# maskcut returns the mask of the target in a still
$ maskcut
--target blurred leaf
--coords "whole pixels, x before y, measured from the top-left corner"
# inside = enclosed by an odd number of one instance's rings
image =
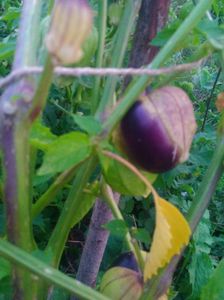
[[[101,124],[92,116],[86,116],[74,115],[73,117],[75,122],[80,128],[86,132],[91,135],[95,135],[99,133],[101,130]]]
[[[50,144],[45,154],[43,163],[41,167],[38,171],[38,175],[45,175],[47,174],[61,172],[81,162],[90,156],[91,152],[91,147],[90,142],[88,136],[82,133],[78,132],[73,132],[71,133],[65,134],[61,136],[55,141]]]
[[[66,300],[70,299],[70,294],[66,291],[56,287],[54,287],[52,294],[50,299],[53,300]]]
[[[7,276],[9,277],[5,277],[4,279],[0,280],[0,300],[6,300],[13,299],[13,295],[12,282],[11,277]]]
[[[224,29],[223,25],[219,25],[216,21],[204,20],[200,22],[198,27],[201,31],[207,38],[211,44],[214,48],[219,50],[223,50],[224,46]]]
[[[11,21],[19,18],[20,14],[20,8],[14,7],[9,7],[9,8],[6,13],[2,16],[1,15],[0,20],[7,21]]]
[[[112,3],[109,7],[108,11],[108,15],[110,22],[110,24],[114,25],[118,25],[120,21],[122,15],[123,9],[123,8],[121,4],[122,3]]]
[[[5,260],[4,258],[0,257],[0,280],[1,280],[5,277],[9,276],[11,273],[11,263],[10,265],[9,261]]]
[[[215,269],[206,286],[203,288],[200,300],[219,300],[224,299],[224,289],[223,285],[224,271],[224,260],[222,260],[219,264],[217,268]]]
[[[110,233],[119,237],[124,238],[128,231],[128,229],[124,221],[122,220],[120,220],[116,219],[118,220],[113,220],[104,225],[103,227],[109,231],[110,231]]]
[[[83,196],[81,200],[77,205],[77,208],[75,212],[74,211],[74,216],[73,223],[71,227],[75,226],[78,222],[80,222],[89,211],[92,207],[95,202],[98,193],[99,187],[99,182],[97,181],[92,184],[93,185],[87,186],[83,192]]]
[[[175,255],[179,254],[183,246],[188,244],[191,232],[189,226],[187,222],[183,216],[176,207],[167,201],[158,196],[154,199],[155,201],[156,213],[156,227],[154,232],[153,239],[150,251],[147,256],[144,272],[144,279],[145,281],[152,277],[152,275],[157,274],[158,269],[166,265],[171,259]]]
[[[118,162],[101,154],[99,156],[104,175],[107,182],[112,188],[114,190],[124,195],[145,196],[149,195],[150,191],[145,185],[138,177],[138,176],[131,171],[125,166]],[[148,179],[152,184],[157,177],[157,174],[153,174],[146,172],[142,172]]]
[[[14,41],[10,41],[6,43],[0,43],[0,60],[8,59],[9,58],[13,56],[15,49],[16,45]]]
[[[56,141],[57,137],[52,133],[51,132],[49,128],[41,124],[39,120],[33,124],[30,135],[30,141],[32,145],[38,149],[45,150],[46,150],[51,143],[55,141]]]

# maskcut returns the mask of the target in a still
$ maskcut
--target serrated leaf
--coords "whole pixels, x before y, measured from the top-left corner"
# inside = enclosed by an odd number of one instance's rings
[[[43,163],[41,167],[38,172],[38,175],[44,175],[54,173],[61,172],[85,160],[90,156],[91,152],[91,148],[90,141],[87,135],[83,133],[77,132],[73,132],[71,133],[65,134],[61,136],[54,142],[50,144],[46,152]]]
[[[99,156],[105,179],[112,189],[124,195],[139,196],[149,196],[150,191],[142,181],[138,178],[139,177],[127,168],[127,167],[116,161],[103,155],[99,154]],[[154,182],[157,177],[157,174],[153,174],[145,172],[143,172],[144,176],[152,183]]]
[[[200,252],[196,252],[192,257],[191,263],[190,264],[188,268],[190,282],[192,287],[192,292],[191,299],[198,299],[202,288],[205,284],[207,284],[209,278],[212,272],[213,268],[212,262],[210,256],[206,253]]]
[[[99,133],[101,130],[101,124],[92,116],[86,116],[74,115],[73,118],[76,124],[83,130],[91,135],[95,135]]]
[[[30,134],[30,139],[31,145],[37,148],[38,149],[45,151],[52,142],[56,141],[56,140],[58,137],[53,134],[48,127],[45,126],[41,124],[39,120],[33,124]]]
[[[179,254],[183,246],[189,242],[191,231],[187,222],[183,216],[176,207],[167,201],[157,196],[153,199],[155,200],[156,214],[156,227],[154,232],[152,245],[150,251],[147,256],[144,272],[144,279],[145,281],[157,274],[159,268],[164,267],[171,259],[174,255]]]
[[[84,194],[82,198],[82,201],[80,201],[75,212],[74,211],[74,216],[73,223],[71,227],[75,226],[78,222],[82,220],[83,218],[89,211],[93,206],[94,202],[95,204],[96,197],[98,193],[99,186],[99,182],[95,182],[90,186],[85,188],[87,189],[84,190]]]
[[[124,221],[116,219],[117,220],[113,220],[104,225],[103,227],[108,230],[112,234],[122,238],[127,234],[128,230],[128,229]]]
[[[203,289],[200,299],[201,300],[219,300],[224,299],[224,290],[223,286],[224,270],[224,260],[222,260],[219,264],[218,266],[213,273],[207,284]]]

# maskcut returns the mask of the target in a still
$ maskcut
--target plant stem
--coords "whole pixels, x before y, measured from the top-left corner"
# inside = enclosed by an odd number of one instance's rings
[[[106,31],[107,11],[107,0],[103,0],[98,2],[98,18],[99,22],[98,27],[99,36],[98,47],[96,63],[96,67],[100,69],[103,65],[103,56],[105,41],[106,35]],[[96,77],[95,80],[93,92],[92,101],[92,114],[94,114],[97,108],[99,100],[99,92],[101,80],[100,77]]]
[[[0,133],[3,162],[2,161],[4,176],[4,199],[6,208],[7,224],[7,231],[8,239],[30,253],[35,247],[33,236],[30,210],[31,208],[29,171],[29,128],[25,117],[34,93],[34,87],[31,78],[28,77],[8,87],[1,96],[0,119]],[[35,65],[36,61],[40,29],[39,24],[42,1],[30,0],[24,0],[23,5],[16,51],[13,66],[14,71],[27,66]],[[30,274],[18,268],[14,268],[14,276],[13,280],[14,286],[14,299],[21,300],[31,300],[34,296],[34,286],[38,283],[35,282]]]
[[[116,219],[124,221],[124,219],[116,202],[114,199],[113,194],[111,189],[107,184],[103,183],[102,188],[102,193],[103,197],[110,208],[113,214],[113,215]],[[136,250],[137,244],[133,245],[132,238],[130,233],[129,230],[125,236],[125,240],[129,250],[133,252],[135,256],[139,266],[142,271],[144,270],[144,260],[140,254],[141,254],[140,249],[137,249],[137,252]]]
[[[53,266],[57,267],[60,261],[67,238],[70,230],[73,223],[73,218],[74,212],[78,207],[80,201],[82,201],[83,189],[84,189],[89,178],[96,166],[97,161],[95,156],[93,156],[82,165],[74,181],[74,183],[71,189],[68,197],[65,203],[61,214],[47,246],[46,251],[51,253],[52,257],[52,261],[51,262]]]
[[[81,259],[79,265],[76,278],[82,282],[92,287],[95,287],[98,273],[102,260],[103,255],[107,244],[108,236],[109,238],[109,232],[102,226],[104,225],[113,218],[111,211],[108,207],[107,203],[106,203],[99,198],[96,201],[91,218],[91,221],[88,229],[88,233],[82,253]],[[115,201],[118,202],[119,200],[119,195],[115,193]],[[71,300],[75,300],[76,298],[71,297]]]
[[[42,4],[42,0],[38,1],[34,0],[24,0],[19,30],[19,33],[17,41],[16,50],[15,56],[13,64],[13,70],[15,70],[23,67],[32,65],[36,65],[36,61],[38,48],[39,35],[40,31],[40,27],[39,25],[41,8]]]
[[[218,138],[219,139],[212,159],[208,169],[200,185],[200,187],[193,201],[189,211],[187,215],[187,218],[193,233],[209,204],[209,202],[216,188],[216,186],[224,170],[223,164],[224,156],[224,136]]]
[[[39,213],[53,201],[53,199],[56,195],[64,186],[67,183],[72,179],[77,169],[77,166],[76,166],[74,167],[73,167],[59,175],[56,179],[51,185],[47,191],[39,198],[33,206],[31,211],[32,219],[33,219],[38,216]]]
[[[108,298],[79,282],[65,275],[61,272],[51,267],[45,263],[24,251],[1,239],[0,242],[0,252],[1,256],[20,267],[22,267],[28,270],[33,274],[45,279],[48,283],[54,284],[83,299],[93,300],[109,300]],[[38,279],[33,275],[31,275],[36,279]],[[26,287],[30,289],[30,286]],[[30,298],[30,300],[34,298]]]
[[[201,131],[204,131],[205,126],[208,114],[208,112],[212,98],[217,84],[219,78],[221,74],[222,69],[221,66],[218,70],[213,86],[209,96],[206,102],[206,110],[204,116],[203,122],[202,124]]]
[[[33,123],[37,117],[38,117],[45,105],[50,87],[52,81],[53,75],[53,65],[51,59],[51,58],[48,54],[47,56],[43,72],[41,75],[40,82],[39,80],[38,86],[35,92],[35,94],[32,100],[32,104],[28,114],[28,118],[30,123]]]
[[[146,67],[150,68],[155,69],[162,65],[167,58],[172,54],[175,49],[182,41],[186,36],[200,20],[209,8],[213,0],[202,0],[192,11],[177,30],[166,44],[160,51],[153,61]],[[131,82],[124,95],[122,100],[108,118],[105,122],[103,128],[103,132],[111,131],[116,124],[120,121],[122,117],[127,111],[130,107],[135,101],[141,92],[145,89],[148,84],[148,76],[143,76],[138,79]]]
[[[117,33],[116,42],[114,47],[112,56],[111,67],[116,67],[118,68],[122,66],[122,64],[127,46],[131,31],[134,21],[139,9],[140,5],[140,1],[132,0],[127,0],[122,18],[120,22],[119,28]],[[112,101],[114,92],[118,81],[118,77],[109,77],[107,78],[101,101],[97,110],[96,115],[97,118],[101,118],[103,113],[105,113],[105,109],[112,106]]]

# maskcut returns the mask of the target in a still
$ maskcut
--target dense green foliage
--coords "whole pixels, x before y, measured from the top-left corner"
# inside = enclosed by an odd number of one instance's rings
[[[51,185],[61,172],[70,170],[71,174],[66,183],[56,194],[52,194],[53,201],[42,210],[34,213],[34,236],[40,250],[44,250],[64,205],[72,185],[72,179],[77,173],[73,165],[79,166],[92,152],[89,140],[101,130],[101,124],[91,117],[92,104],[95,76],[74,77],[55,77],[49,95],[42,119],[35,122],[30,135],[30,143],[34,159],[33,190],[33,203],[37,203],[46,193]],[[154,88],[166,82],[180,87],[186,91],[193,102],[198,126],[188,161],[171,171],[151,179],[160,195],[170,201],[186,215],[210,163],[215,146],[220,115],[215,106],[217,95],[223,91],[223,72],[217,77],[221,64],[224,46],[224,5],[222,0],[215,0],[210,13],[214,21],[211,25],[206,17],[194,28],[189,36],[165,64],[169,65],[185,63],[203,57],[206,51],[210,52],[213,47],[217,48],[213,55],[206,58],[200,68],[171,77],[161,76],[151,84]],[[194,300],[201,299],[223,299],[223,288],[220,284],[224,275],[223,264],[224,238],[224,178],[219,183],[209,206],[199,224],[176,272],[169,294],[171,299],[179,300],[184,299]],[[111,233],[98,277],[98,281],[117,256],[127,248],[124,237],[128,229],[144,250],[149,249],[155,224],[155,213],[151,196],[146,199],[138,195],[134,196],[130,182],[135,182],[140,194],[145,194],[144,185],[131,173],[127,180],[127,169],[122,176],[122,167],[113,162],[110,167],[109,175],[103,170],[108,182],[113,184],[123,194],[119,205],[125,221],[117,220],[110,222],[105,226]],[[67,274],[76,274],[91,215],[90,210],[99,191],[99,167],[92,176],[84,196],[86,205],[80,204],[78,214],[74,216],[74,223],[64,250],[60,265],[60,269]],[[6,76],[11,70],[21,8],[21,1],[2,0],[0,4],[0,77]],[[168,24],[151,43],[162,48],[194,7],[193,1],[173,0],[171,4]],[[109,6],[105,50],[103,66],[111,66],[111,55],[115,44],[118,25],[124,1],[119,1],[119,6]],[[0,299],[10,299],[10,265],[0,257]],[[95,28],[87,53],[86,57],[76,66],[96,66],[96,57],[97,31]],[[6,233],[6,222],[4,208],[4,203],[0,201],[0,237],[4,237]],[[69,299],[65,292],[56,289],[52,299]],[[41,27],[44,33],[46,24],[47,7],[43,7]],[[127,66],[128,58],[132,44],[131,37],[126,52],[123,67]],[[99,99],[103,94],[106,80],[104,76],[100,84]],[[122,95],[122,79],[117,86],[116,95]],[[2,199],[2,172],[0,178],[0,200]],[[45,49],[41,49],[39,60],[41,64]],[[97,10],[98,1],[91,1],[93,8]],[[213,291],[216,285],[219,297],[215,298]],[[108,165],[104,156],[102,166]],[[37,253],[36,257],[41,257],[41,253]]]

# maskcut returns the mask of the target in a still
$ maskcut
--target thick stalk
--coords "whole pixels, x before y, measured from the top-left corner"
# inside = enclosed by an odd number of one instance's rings
[[[82,299],[91,300],[109,300],[108,298],[79,282],[65,275],[61,272],[51,267],[45,263],[22,250],[16,247],[4,240],[0,239],[0,255],[6,259],[8,259],[14,265],[24,268],[30,272],[31,272],[33,277],[37,280],[38,276],[42,278],[47,282],[54,285],[58,286],[79,297]],[[30,298],[29,300],[33,299],[40,300],[36,298]],[[29,290],[32,287],[28,286]]]
[[[32,98],[34,89],[32,81],[28,79],[24,79],[17,83],[11,85],[1,96],[0,121],[0,134],[3,163],[2,161],[4,176],[4,200],[6,208],[7,222],[7,235],[9,240],[30,253],[34,247],[34,243],[30,213],[30,207],[31,203],[29,181],[29,143],[28,145],[29,132],[24,117]],[[31,0],[23,2],[23,5],[15,57],[13,65],[14,70],[19,69],[20,67],[36,65],[37,43],[39,40],[39,30],[40,12],[42,1]],[[33,298],[33,289],[32,287],[34,282],[29,273],[20,269],[14,268],[14,299],[24,299],[28,300]]]
[[[166,22],[168,16],[168,12],[170,0],[152,0],[150,1],[146,0],[142,0],[142,3],[139,15],[139,19],[137,25],[136,31],[135,32],[133,44],[136,45],[132,49],[130,57],[129,66],[138,68],[151,62],[160,49],[149,44],[156,35],[163,27]]]
[[[99,270],[102,259],[106,246],[109,235],[108,231],[102,227],[104,225],[110,220],[112,219],[112,214],[108,207],[106,203],[100,199],[97,199],[92,215],[87,237],[81,258],[76,278],[80,281],[92,287],[95,287],[97,275]],[[119,194],[118,196],[115,201],[119,201]],[[75,298],[71,298],[72,300],[77,299]]]
[[[39,36],[39,32],[40,12],[42,4],[42,0],[38,1],[34,0],[23,0],[23,6],[18,36],[15,56],[13,64],[13,70],[23,67],[27,66],[36,65],[36,61],[38,48]]]
[[[49,241],[46,251],[50,253],[52,257],[51,265],[57,267],[60,261],[63,251],[68,235],[73,223],[73,219],[74,211],[78,209],[79,203],[82,199],[83,191],[88,181],[90,176],[94,170],[96,166],[97,161],[95,155],[87,161],[83,165],[80,169],[74,181],[74,183],[71,189],[68,197],[65,203],[61,214],[54,230]]]
[[[153,61],[146,67],[150,68],[155,69],[162,65],[168,57],[170,57],[175,49],[183,40],[201,19],[209,8],[213,0],[202,0],[192,11],[177,30],[166,44],[160,51]],[[103,132],[112,130],[115,125],[120,121],[122,117],[127,111],[130,107],[135,101],[141,92],[145,89],[148,84],[148,76],[143,76],[136,80],[131,82],[125,93],[121,102],[117,106],[105,122],[103,128]]]

